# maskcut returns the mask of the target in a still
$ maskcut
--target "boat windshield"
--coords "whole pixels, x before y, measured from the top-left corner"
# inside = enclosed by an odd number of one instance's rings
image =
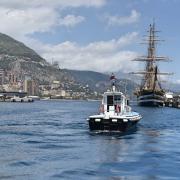
[[[107,98],[107,105],[113,105],[114,104],[114,100],[113,95],[108,95]]]
[[[108,96],[104,97],[104,103],[107,104],[107,111],[109,111],[109,107],[112,106],[116,107],[116,105],[121,104],[121,95],[106,95]]]
[[[114,95],[114,103],[117,104],[121,103],[121,95]]]
[[[119,104],[121,103],[121,99],[122,99],[121,95],[108,95],[104,97],[104,103],[108,105]]]

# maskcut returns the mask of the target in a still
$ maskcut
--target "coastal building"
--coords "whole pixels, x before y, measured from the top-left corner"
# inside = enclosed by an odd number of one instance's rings
[[[2,86],[4,83],[5,73],[3,69],[0,69],[0,85]]]
[[[16,85],[18,83],[18,79],[17,74],[14,73],[10,71],[10,73],[9,71],[7,75],[8,77],[9,84],[14,85]]]
[[[27,78],[24,82],[24,91],[27,92],[28,95],[38,95],[39,94],[39,90],[38,83],[36,81],[28,79]]]
[[[70,95],[68,93],[67,94],[65,90],[57,89],[59,90],[53,89],[49,90],[44,90],[40,93],[44,96],[51,96],[51,98],[65,98]]]
[[[53,81],[53,83],[51,85],[51,89],[58,89],[60,86],[60,81]]]

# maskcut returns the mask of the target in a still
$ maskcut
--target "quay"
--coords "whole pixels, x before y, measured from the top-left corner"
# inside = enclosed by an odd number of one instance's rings
[[[27,92],[15,91],[8,92],[4,91],[3,91],[1,92],[0,93],[0,102],[33,102],[33,99],[29,97],[27,97]]]

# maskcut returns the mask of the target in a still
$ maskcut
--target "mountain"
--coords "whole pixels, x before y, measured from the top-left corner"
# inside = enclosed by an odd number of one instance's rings
[[[69,70],[65,69],[64,71],[68,74],[73,77],[75,81],[86,86],[91,87],[89,88],[95,91],[98,89],[98,91],[102,92],[103,91],[104,91],[106,87],[108,82],[109,82],[109,77],[108,75],[97,72],[91,71],[85,71],[73,70]]]
[[[102,93],[103,92],[109,88],[111,84],[110,83],[110,75],[97,72],[91,71],[67,70],[66,68],[64,71],[71,75],[74,79],[75,81],[80,83],[84,85],[84,86],[88,85],[92,90],[97,91]],[[137,88],[137,84],[134,82],[125,78],[122,78],[124,76],[120,76],[122,77],[120,78],[117,78],[116,82],[118,87],[121,91],[126,93],[126,92],[131,95],[133,94],[135,88]]]
[[[25,57],[27,61],[30,60],[32,60],[36,62],[41,62],[45,63],[45,60],[41,57],[33,50],[29,48],[22,43],[4,34],[0,33],[0,54],[8,54],[10,56],[15,56],[20,58],[24,58]]]
[[[22,43],[4,34],[0,33],[0,68],[3,69],[23,75],[28,75],[35,79],[39,81],[39,84],[49,84],[54,80],[58,80],[67,84],[76,84],[80,86],[82,85],[87,87],[94,91],[102,92],[106,90],[109,86],[109,75],[91,71],[81,71],[64,69],[60,69],[52,65],[40,56],[33,50],[28,47]],[[121,74],[121,79],[117,81],[119,85],[120,83],[120,88],[125,91],[125,87],[128,89],[128,92],[132,92],[132,91],[136,85],[135,83],[129,80],[123,79]],[[125,82],[127,85],[125,86]]]
[[[64,77],[64,73],[58,69],[52,66],[44,59],[40,56],[33,50],[28,47],[22,43],[4,34],[0,33],[0,68],[14,72],[20,72],[27,75],[31,76],[33,79],[37,79],[40,83],[48,83],[51,81],[55,80],[59,80],[63,81],[68,78],[71,78],[66,75],[66,77]]]

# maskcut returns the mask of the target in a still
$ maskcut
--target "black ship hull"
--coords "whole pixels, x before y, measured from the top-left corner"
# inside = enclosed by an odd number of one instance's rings
[[[91,131],[103,131],[101,132],[108,131],[125,132],[129,130],[134,128],[139,120],[135,121],[128,121],[130,120],[125,121],[122,119],[118,119],[117,122],[113,122],[113,120],[111,119],[100,119],[100,121],[96,122],[97,121],[93,118],[89,119],[89,127]]]
[[[138,96],[138,105],[143,106],[158,107],[163,107],[165,104],[164,94],[154,93],[144,93],[146,94],[142,94]]]

